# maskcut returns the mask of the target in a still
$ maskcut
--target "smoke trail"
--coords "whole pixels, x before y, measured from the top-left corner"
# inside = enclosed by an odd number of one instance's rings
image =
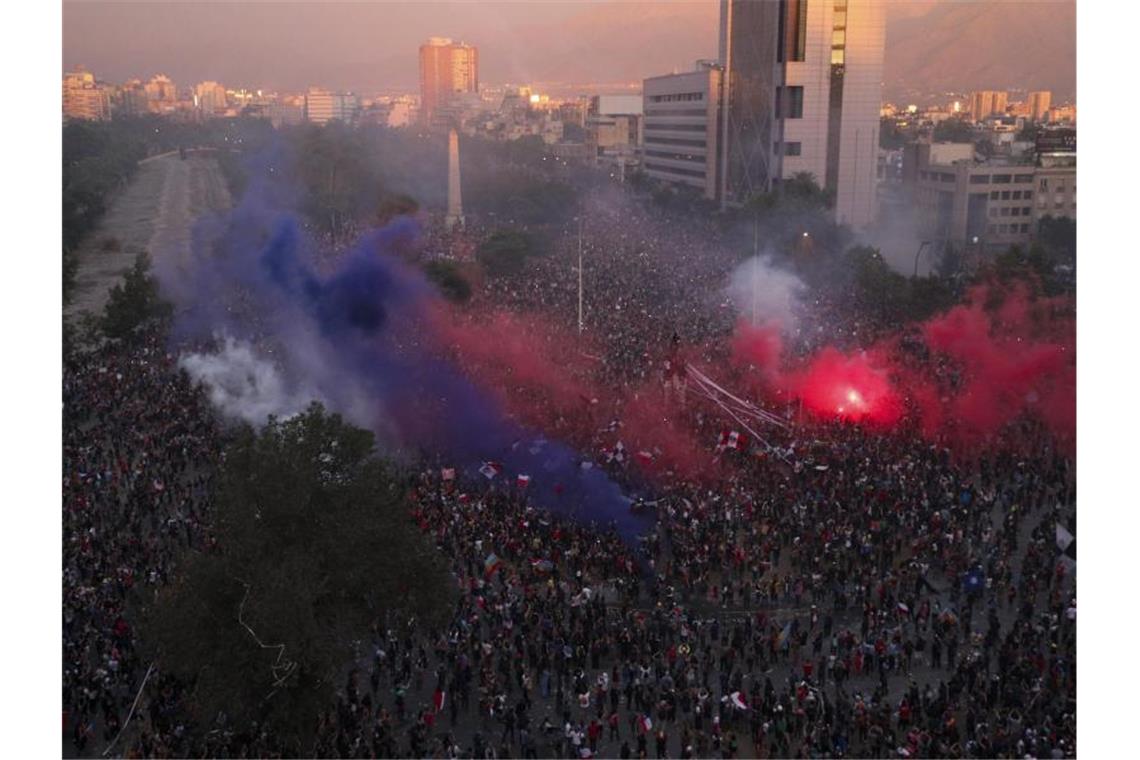
[[[292,408],[294,397],[283,389],[296,387],[296,398],[315,398],[359,426],[373,430],[385,452],[430,455],[476,478],[484,461],[500,462],[504,469],[498,482],[513,482],[516,473],[532,476],[528,491],[536,502],[581,519],[616,524],[628,540],[642,527],[619,488],[597,469],[582,468],[580,456],[566,444],[548,440],[506,417],[497,399],[473,382],[447,355],[446,337],[438,328],[440,302],[437,293],[418,271],[409,268],[389,252],[415,243],[420,231],[414,220],[401,216],[384,228],[370,231],[322,272],[316,249],[298,217],[289,211],[290,192],[257,172],[240,204],[228,215],[204,221],[191,268],[183,273],[183,285],[170,291],[177,302],[176,336],[183,339],[201,339],[222,333],[233,337],[216,356],[184,356],[183,363],[205,381],[222,412],[252,420],[262,412]],[[282,382],[264,370],[264,356],[271,351]],[[482,336],[488,343],[499,339],[492,328]]]
[[[206,387],[210,400],[225,416],[240,419],[253,424],[262,424],[269,415],[288,417],[301,412],[314,395],[310,393],[289,390],[283,377],[272,363],[254,354],[251,344],[226,337],[220,350],[215,354],[199,353],[182,354],[178,365],[186,370],[192,379]]]
[[[777,323],[785,333],[793,332],[797,324],[797,313],[805,287],[802,281],[794,274],[775,265],[770,255],[765,254],[746,259],[730,275],[727,293],[737,310],[739,316],[754,325]]]

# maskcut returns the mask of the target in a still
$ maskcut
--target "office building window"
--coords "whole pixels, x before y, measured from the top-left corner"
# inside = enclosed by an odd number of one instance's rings
[[[1024,233],[1028,233],[1029,229],[1029,225],[1027,224],[1021,224],[1020,227],[1020,232],[1024,234]]]
[[[1011,215],[1014,216],[1020,216],[1020,211],[1021,211],[1019,207],[1015,207],[1011,209]]]
[[[989,216],[992,217],[997,217],[998,213],[998,211],[997,207],[990,207],[989,210]]]
[[[970,184],[988,184],[990,181],[990,175],[971,175],[969,180]]]
[[[786,156],[800,156],[802,151],[802,142],[783,142],[785,143],[776,142],[774,145],[774,154]]]
[[[1010,209],[1007,207],[1003,207],[1000,211],[1000,215],[1003,217],[1007,217],[1010,213]]]
[[[1000,234],[1006,234],[1008,231],[1008,225],[1006,224],[1001,224],[998,229]]]
[[[1009,184],[1011,181],[1011,175],[1005,174],[1000,174],[996,175],[993,175],[992,182],[996,184]]]
[[[777,87],[776,110],[776,118],[787,118],[796,119],[803,118],[803,86],[790,86],[786,87]]]
[[[992,235],[996,233],[997,226],[992,224],[987,226],[988,233]]]
[[[1033,175],[1029,174],[1019,174],[1015,176],[1015,182],[1020,183],[1031,183],[1033,180]]]
[[[990,199],[993,200],[998,200],[1000,197],[1000,192],[998,191],[991,191],[990,195]]]
[[[807,0],[781,0],[779,11],[778,49],[777,54],[779,62],[792,61],[801,62],[805,60],[806,42]]]
[[[1025,191],[1024,192],[1024,199],[1028,200],[1032,199],[1033,194],[1033,190],[1027,190]]]
[[[1022,215],[1025,216],[1029,216],[1031,213],[1031,207],[1026,206],[1028,207],[1022,207]]]
[[[1011,196],[1013,200],[1020,200],[1022,197],[1022,191],[1018,190],[1019,191],[1013,191]]]
[[[1001,194],[1001,199],[1004,200],[1009,200],[1010,198],[1010,191],[1003,191]]]

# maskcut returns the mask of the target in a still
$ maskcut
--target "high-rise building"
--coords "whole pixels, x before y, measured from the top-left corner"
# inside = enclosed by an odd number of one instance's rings
[[[1045,121],[1051,105],[1051,91],[1036,91],[1029,93],[1027,98],[1028,108],[1027,116],[1035,122]]]
[[[310,122],[323,125],[331,121],[337,120],[350,124],[354,119],[359,108],[359,99],[355,94],[348,92],[334,92],[311,87],[305,96],[305,118]]]
[[[63,116],[70,119],[105,120],[110,118],[111,110],[109,89],[96,81],[93,74],[81,68],[77,69],[66,74],[63,80]]]
[[[194,93],[197,107],[204,113],[210,116],[220,113],[224,113],[227,107],[227,98],[226,89],[221,84],[211,81],[206,81],[195,86]]]
[[[478,52],[475,46],[462,43],[455,43],[449,38],[432,37],[420,47],[420,80],[421,94],[420,117],[424,124],[432,124],[444,109],[459,95],[468,93],[477,94],[479,89],[478,72]]]
[[[722,73],[719,65],[714,62],[698,61],[694,71],[645,79],[643,85],[644,111],[643,167],[647,175],[657,180],[693,186],[701,190],[707,199],[715,199],[718,185],[720,92]]]
[[[752,195],[776,190],[780,182],[805,172],[834,193],[836,221],[862,227],[876,216],[876,178],[884,35],[884,0],[853,0],[754,2],[747,0],[721,0],[720,62],[724,70],[721,135],[723,149],[718,194],[723,204],[744,202]]]
[[[149,101],[160,103],[173,103],[178,100],[177,89],[173,81],[169,79],[166,75],[158,74],[151,79],[145,86],[145,90]]]
[[[1007,108],[1007,91],[975,91],[971,97],[971,115],[974,121],[981,121],[992,115],[1003,115]]]

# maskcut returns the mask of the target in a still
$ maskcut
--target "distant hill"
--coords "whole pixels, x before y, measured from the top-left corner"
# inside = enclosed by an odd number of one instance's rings
[[[1052,89],[1055,102],[1076,96],[1076,5],[1073,1],[1023,2],[991,0],[987,2],[930,2],[910,4],[891,3],[888,7],[884,69],[884,100],[900,100],[945,90],[1002,89]]]

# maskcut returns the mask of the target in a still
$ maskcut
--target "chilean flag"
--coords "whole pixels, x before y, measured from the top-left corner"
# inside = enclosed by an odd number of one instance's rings
[[[517,486],[521,489],[525,489],[529,484],[531,479],[529,475],[523,474],[518,474],[516,481]]]
[[[652,452],[645,450],[641,450],[636,453],[636,457],[639,463],[643,466],[649,466],[654,462],[655,458]]]
[[[438,688],[434,691],[433,698],[433,702],[436,713],[439,713],[444,707],[446,699],[446,692]]]
[[[748,443],[748,437],[735,430],[733,431],[723,431],[720,436],[718,442],[717,451],[722,451],[726,449],[732,449],[738,451],[742,451],[746,450]]]
[[[500,568],[501,561],[496,554],[492,553],[487,556],[484,563],[485,571],[485,576],[490,577]]]
[[[500,463],[487,461],[483,464],[479,471],[482,474],[488,479],[492,480],[502,472],[502,466]]]
[[[736,691],[731,694],[730,698],[733,706],[737,709],[744,711],[749,709],[747,702],[743,694],[739,691]]]
[[[641,732],[647,734],[652,731],[653,724],[650,716],[643,714],[638,718],[638,724]]]

